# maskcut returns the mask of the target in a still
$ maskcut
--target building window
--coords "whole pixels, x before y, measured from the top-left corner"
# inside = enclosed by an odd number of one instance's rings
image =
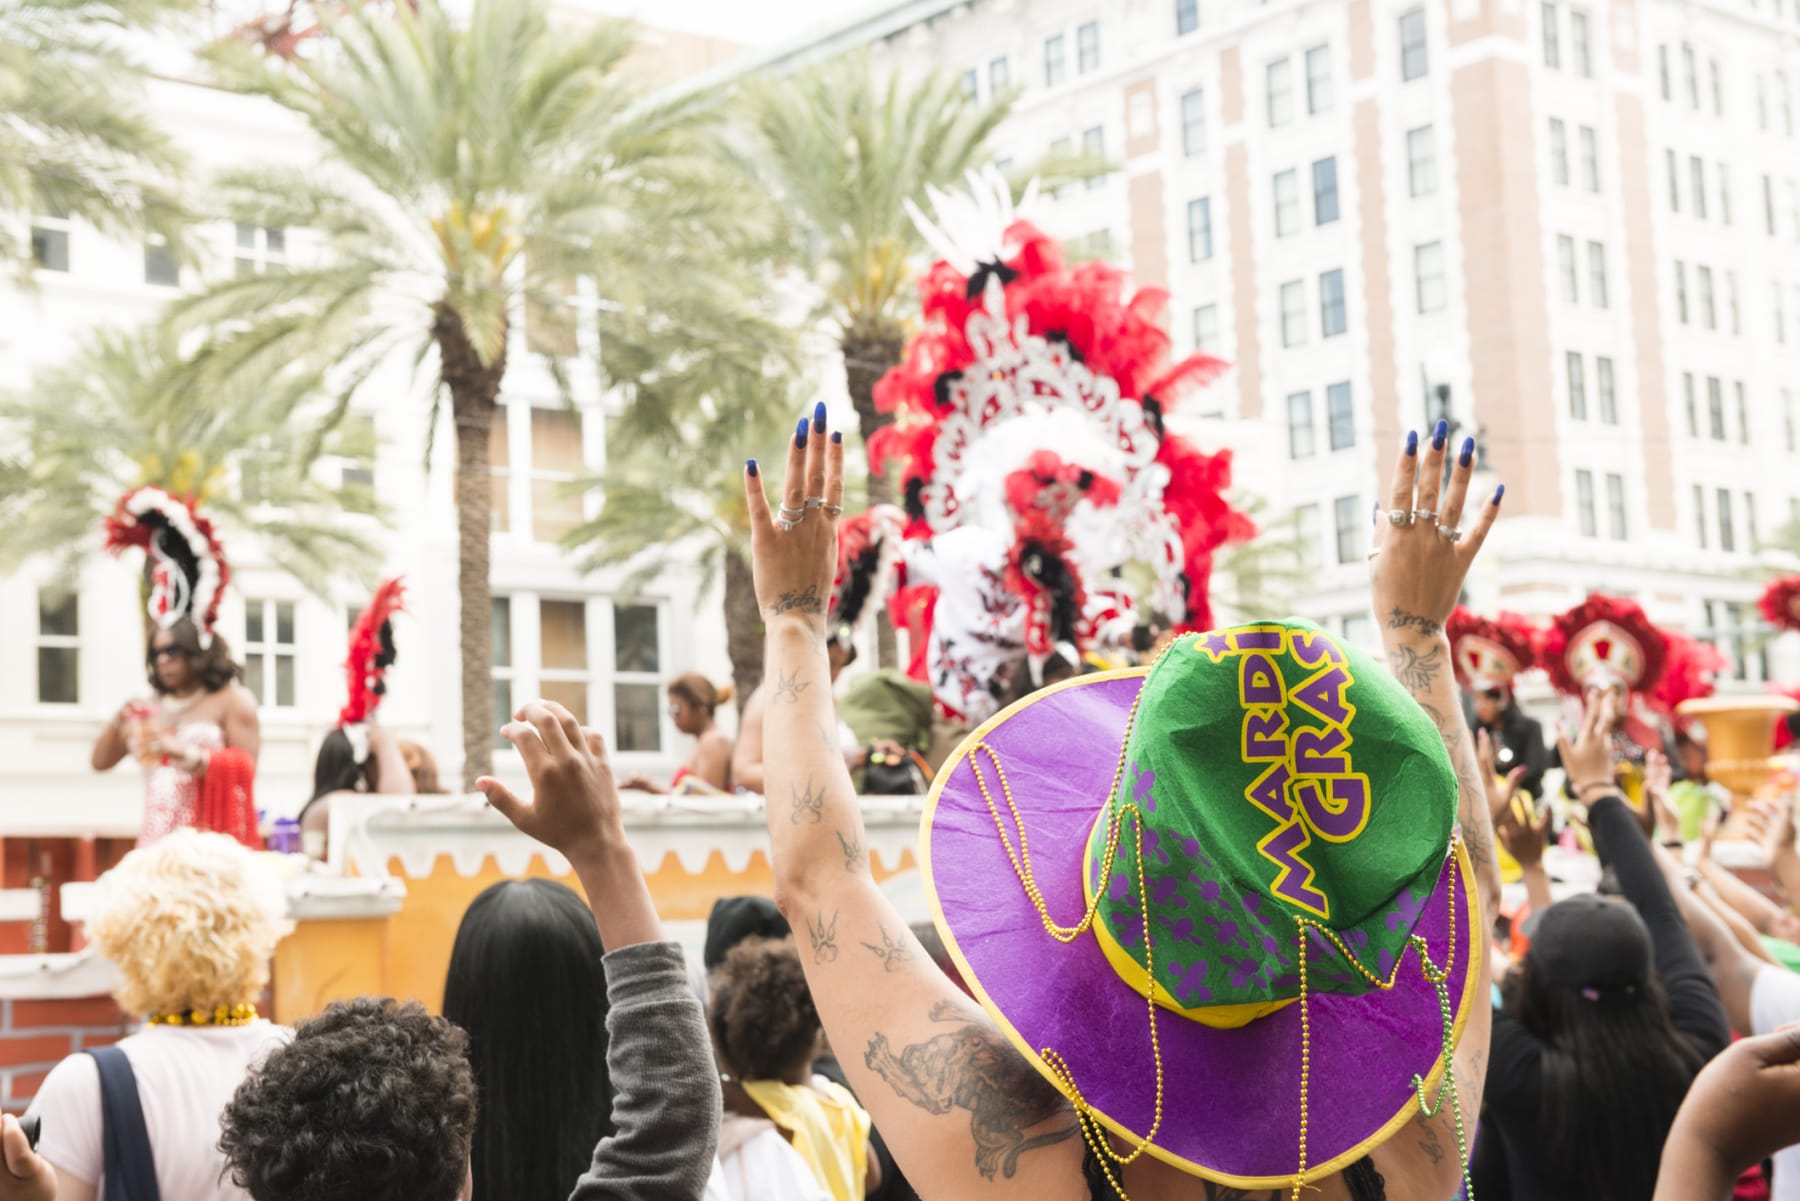
[[[374,486],[374,450],[379,445],[374,417],[367,414],[352,413],[345,416],[339,426],[345,436],[346,450],[369,448],[368,458],[343,457],[339,465],[339,487],[352,487],[372,490]],[[504,417],[504,409],[496,417],[496,422]]]
[[[1437,312],[1445,308],[1447,301],[1447,291],[1445,279],[1443,247],[1440,240],[1415,246],[1414,258],[1417,310],[1422,314]]]
[[[1768,110],[1765,79],[1759,75],[1755,81],[1757,120],[1758,130],[1764,132],[1768,131]]]
[[[1782,110],[1783,122],[1783,133],[1791,138],[1795,133],[1792,99],[1785,73],[1777,71],[1775,75],[1775,85]]]
[[[1402,81],[1410,81],[1424,76],[1428,70],[1428,59],[1426,41],[1425,16],[1423,8],[1414,8],[1402,14],[1398,20],[1401,60]]]
[[[1569,165],[1565,123],[1559,118],[1551,117],[1549,121],[1549,149],[1553,183],[1558,186],[1568,186],[1570,178]]]
[[[1717,326],[1717,319],[1712,271],[1709,266],[1697,265],[1695,269],[1696,287],[1702,325],[1709,330],[1715,330]]]
[[[1698,219],[1705,220],[1707,216],[1705,173],[1705,165],[1703,160],[1697,156],[1690,156],[1690,202],[1694,214]]]
[[[1671,149],[1665,149],[1665,161],[1669,208],[1672,213],[1680,213],[1679,171],[1677,154]]]
[[[1301,569],[1312,569],[1322,566],[1322,533],[1319,504],[1304,504],[1295,509],[1296,552],[1297,566]]]
[[[1780,393],[1784,424],[1785,448],[1791,454],[1800,448],[1800,440],[1797,440],[1797,431],[1794,395],[1790,390],[1783,388]]]
[[[1176,20],[1178,36],[1195,32],[1200,26],[1199,0],[1176,0]]]
[[[1580,9],[1570,9],[1570,43],[1574,72],[1582,78],[1594,78],[1588,13]]]
[[[1609,306],[1609,295],[1606,252],[1603,244],[1591,241],[1587,245],[1590,282],[1590,301],[1595,308],[1604,309]]]
[[[1747,446],[1751,440],[1749,411],[1747,405],[1746,385],[1741,381],[1734,381],[1734,393],[1736,417],[1738,425],[1739,442]]]
[[[614,606],[614,701],[616,732],[615,745],[622,751],[653,752],[662,750],[662,701],[660,615],[658,608],[650,605]]]
[[[1310,391],[1291,393],[1287,398],[1290,452],[1290,459],[1296,460],[1314,457],[1316,450],[1315,431]]]
[[[1566,368],[1570,415],[1573,420],[1585,421],[1588,415],[1586,393],[1585,365],[1582,355],[1577,352],[1566,352]]]
[[[1282,58],[1269,63],[1266,68],[1266,104],[1268,125],[1272,128],[1284,125],[1293,119],[1294,99],[1290,59]]]
[[[260,227],[238,222],[235,227],[234,266],[235,274],[240,277],[277,270],[285,263],[285,229],[281,227]]]
[[[1691,44],[1683,43],[1681,53],[1685,88],[1690,108],[1698,112],[1700,106],[1699,82],[1696,56]]]
[[[79,609],[77,592],[65,588],[47,587],[38,592],[38,625],[36,645],[37,677],[37,701],[42,704],[76,704],[80,701],[79,678]]]
[[[1597,138],[1595,128],[1584,125],[1578,128],[1578,139],[1583,185],[1588,192],[1598,194],[1601,190],[1598,159]]]
[[[53,208],[48,212],[34,216],[31,225],[31,247],[33,263],[38,269],[63,273],[70,272],[70,223],[65,212]]]
[[[1682,261],[1676,260],[1674,264],[1675,272],[1676,301],[1678,324],[1688,324],[1689,318],[1689,312],[1686,267]]]
[[[587,604],[580,600],[545,600],[539,603],[540,653],[540,696],[566,706],[580,724],[589,725],[590,674],[587,629]]]
[[[1356,563],[1363,553],[1364,531],[1370,526],[1358,496],[1351,495],[1337,498],[1334,502],[1334,509],[1337,559],[1340,564]]]
[[[1747,549],[1754,552],[1760,548],[1760,538],[1758,528],[1755,494],[1746,490],[1744,494],[1744,505]]]
[[[1189,201],[1187,208],[1189,262],[1197,263],[1213,257],[1213,242],[1209,196]]]
[[[1783,288],[1778,280],[1772,284],[1772,308],[1774,323],[1775,340],[1779,344],[1786,344],[1786,324]]]
[[[1557,5],[1553,3],[1541,3],[1542,46],[1545,65],[1552,69],[1559,69],[1561,65],[1558,12]]]
[[[1333,102],[1333,82],[1329,47],[1322,45],[1308,49],[1305,56],[1308,108],[1309,114],[1318,114],[1329,109]]]
[[[1329,447],[1333,452],[1353,447],[1355,443],[1355,418],[1351,386],[1349,382],[1340,382],[1326,386]]]
[[[1295,280],[1280,285],[1280,300],[1282,343],[1284,347],[1291,347],[1305,343],[1305,302],[1303,281]]]
[[[1290,169],[1275,174],[1272,182],[1275,222],[1275,233],[1278,238],[1290,236],[1299,230],[1299,205],[1297,171]]]
[[[1196,351],[1208,354],[1217,354],[1221,346],[1220,337],[1219,310],[1217,304],[1208,304],[1195,307],[1193,313],[1193,334]]]
[[[1342,269],[1334,269],[1321,273],[1319,279],[1322,337],[1328,338],[1345,334],[1347,327],[1347,312]]]
[[[1713,107],[1716,116],[1723,117],[1723,99],[1722,76],[1719,62],[1716,58],[1709,61],[1709,67]]]
[[[1619,420],[1617,407],[1614,362],[1609,356],[1595,356],[1595,377],[1599,419],[1602,424],[1611,425],[1619,425]]]
[[[1707,377],[1708,420],[1710,435],[1713,440],[1722,442],[1726,440],[1725,415],[1722,381],[1717,377]]]
[[[1567,235],[1557,235],[1558,266],[1562,301],[1573,304],[1578,302],[1579,296],[1578,268],[1574,239]]]
[[[975,69],[971,68],[963,72],[961,79],[961,90],[966,100],[971,103],[979,101],[979,74]]]
[[[1777,227],[1773,178],[1765,173],[1762,178],[1765,207],[1765,224],[1767,236],[1772,238],[1777,236]]]
[[[494,595],[491,599],[492,617],[492,670],[495,714],[503,724],[515,710],[513,698],[513,683],[516,659],[512,639],[512,620],[511,597]],[[494,742],[496,749],[507,749],[511,744],[497,733]]]
[[[1053,87],[1062,83],[1066,77],[1065,40],[1063,34],[1055,34],[1044,41],[1044,82],[1047,87]]]
[[[1672,101],[1672,91],[1670,62],[1667,43],[1658,46],[1660,92],[1661,98],[1665,101]]]
[[[1727,270],[1724,276],[1726,288],[1727,304],[1731,334],[1736,335],[1741,334],[1741,316],[1737,278],[1735,272]]]
[[[1719,202],[1720,219],[1722,224],[1729,226],[1733,224],[1733,211],[1730,176],[1728,165],[1722,160],[1715,164]]]
[[[1715,492],[1718,527],[1718,541],[1720,550],[1726,552],[1736,552],[1736,542],[1732,508],[1733,503],[1732,494],[1728,489],[1720,488]]]
[[[1575,473],[1576,485],[1578,526],[1580,534],[1585,537],[1598,537],[1598,527],[1595,503],[1594,481],[1591,472],[1585,469],[1577,469]]]
[[[1435,143],[1433,128],[1428,125],[1410,130],[1407,134],[1408,169],[1410,195],[1417,198],[1436,191]]]
[[[1328,157],[1313,162],[1312,171],[1315,218],[1316,224],[1323,225],[1337,221],[1339,217],[1339,195],[1335,157]]]
[[[1606,481],[1609,532],[1612,539],[1622,541],[1627,539],[1627,517],[1623,476],[1615,473],[1607,473]]]
[[[1182,137],[1183,151],[1186,156],[1193,157],[1203,154],[1207,147],[1207,129],[1204,92],[1200,88],[1183,93],[1181,100]]]
[[[1010,74],[1009,61],[1005,56],[991,60],[988,70],[990,99],[999,98],[1010,86]]]
[[[529,411],[532,449],[531,472],[532,525],[534,541],[555,543],[584,520],[584,508],[581,494],[571,489],[571,484],[583,470],[582,417],[572,410],[531,407]]]
[[[1690,437],[1698,437],[1697,394],[1695,376],[1690,372],[1683,372],[1684,404],[1687,432]]]
[[[1082,131],[1082,155],[1092,162],[1104,161],[1106,153],[1103,127],[1092,127]],[[1097,189],[1103,185],[1105,177],[1096,173],[1086,181],[1086,188],[1091,191]]]
[[[1082,75],[1100,69],[1100,29],[1097,22],[1090,21],[1079,26],[1077,30],[1078,56],[1078,70]]]
[[[250,599],[246,601],[246,616],[243,646],[245,685],[264,707],[291,708],[296,705],[296,642],[294,604],[288,601]]]
[[[144,277],[146,285],[166,287],[178,287],[180,282],[179,267],[166,240],[159,235],[151,235],[144,242]]]
[[[1696,537],[1699,548],[1707,549],[1709,537],[1705,503],[1705,488],[1697,483],[1692,489]]]

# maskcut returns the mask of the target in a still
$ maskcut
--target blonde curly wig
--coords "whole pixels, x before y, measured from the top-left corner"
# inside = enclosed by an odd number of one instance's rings
[[[119,967],[123,980],[114,995],[124,1012],[145,1015],[232,1006],[254,1001],[268,981],[270,960],[280,939],[290,931],[282,885],[277,875],[242,845],[225,835],[187,830],[172,834],[150,847],[131,852],[97,883],[97,901],[86,928],[99,953]]]

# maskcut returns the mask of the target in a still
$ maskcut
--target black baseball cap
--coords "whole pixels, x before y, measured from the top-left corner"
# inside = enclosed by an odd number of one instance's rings
[[[1574,990],[1589,990],[1600,993],[1633,991],[1647,986],[1652,972],[1652,949],[1648,928],[1632,905],[1593,894],[1585,894],[1560,901],[1540,913],[1531,931],[1528,955],[1551,983]]]
[[[719,899],[714,905],[709,916],[703,952],[704,967],[709,972],[721,963],[731,948],[750,937],[784,938],[792,933],[790,924],[780,913],[771,899],[753,895]]]

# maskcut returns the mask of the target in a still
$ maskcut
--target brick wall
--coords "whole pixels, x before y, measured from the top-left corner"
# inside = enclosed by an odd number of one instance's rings
[[[127,1018],[109,996],[39,1000],[0,1000],[0,1109],[16,1113],[25,1110],[51,1068],[68,1055],[88,1048],[109,1045],[130,1032],[137,1023]]]

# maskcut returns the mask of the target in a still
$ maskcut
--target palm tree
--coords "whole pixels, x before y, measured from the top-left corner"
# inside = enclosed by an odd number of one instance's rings
[[[231,215],[247,224],[302,227],[325,243],[318,262],[222,282],[175,311],[182,322],[249,322],[236,336],[266,350],[292,346],[324,353],[354,382],[401,347],[436,370],[434,397],[446,399],[456,443],[465,784],[490,770],[492,741],[489,437],[516,327],[529,322],[564,356],[579,343],[570,293],[585,279],[599,296],[604,380],[629,384],[639,424],[671,423],[700,399],[760,372],[783,338],[746,300],[755,293],[749,260],[737,248],[754,237],[752,191],[733,184],[714,141],[715,118],[699,97],[652,100],[619,67],[635,43],[631,27],[611,21],[570,29],[550,25],[541,0],[475,0],[466,22],[453,21],[437,0],[370,10],[334,23],[320,53],[287,61],[234,44],[214,49],[225,82],[268,98],[304,119],[323,149],[318,168],[239,171],[222,178],[220,189]],[[564,380],[569,364],[553,357],[553,370]]]
[[[153,327],[129,333],[104,330],[91,333],[69,361],[38,373],[28,394],[0,401],[0,424],[17,434],[26,456],[0,468],[8,487],[0,499],[0,522],[12,533],[0,550],[0,575],[33,553],[59,555],[69,566],[95,546],[100,520],[132,486],[152,483],[175,495],[193,498],[221,527],[228,542],[254,531],[272,562],[323,596],[331,580],[347,573],[365,577],[376,564],[376,548],[347,515],[378,516],[371,487],[354,482],[354,470],[372,467],[375,448],[367,431],[348,425],[326,437],[296,442],[294,430],[331,402],[323,388],[323,370],[302,364],[235,372],[230,378],[211,377],[177,354],[173,334]],[[335,480],[320,458],[332,459],[353,481]]]
[[[154,232],[179,247],[183,211],[171,187],[182,160],[165,137],[145,119],[138,102],[140,68],[125,34],[164,27],[196,8],[191,0],[0,0],[0,211],[77,217],[108,231]],[[33,248],[20,242],[9,223],[0,223],[0,268],[29,281]]]
[[[629,594],[672,562],[697,567],[703,592],[719,586],[735,692],[740,707],[762,679],[764,629],[751,575],[750,530],[741,481],[742,457],[720,452],[722,447],[742,448],[743,455],[778,464],[795,414],[801,407],[782,386],[761,387],[729,407],[709,406],[671,439],[636,441],[624,455],[611,459],[601,475],[576,482],[574,488],[599,488],[605,500],[595,518],[567,533],[564,546],[585,552],[584,569],[629,562],[634,567],[624,586]]]

